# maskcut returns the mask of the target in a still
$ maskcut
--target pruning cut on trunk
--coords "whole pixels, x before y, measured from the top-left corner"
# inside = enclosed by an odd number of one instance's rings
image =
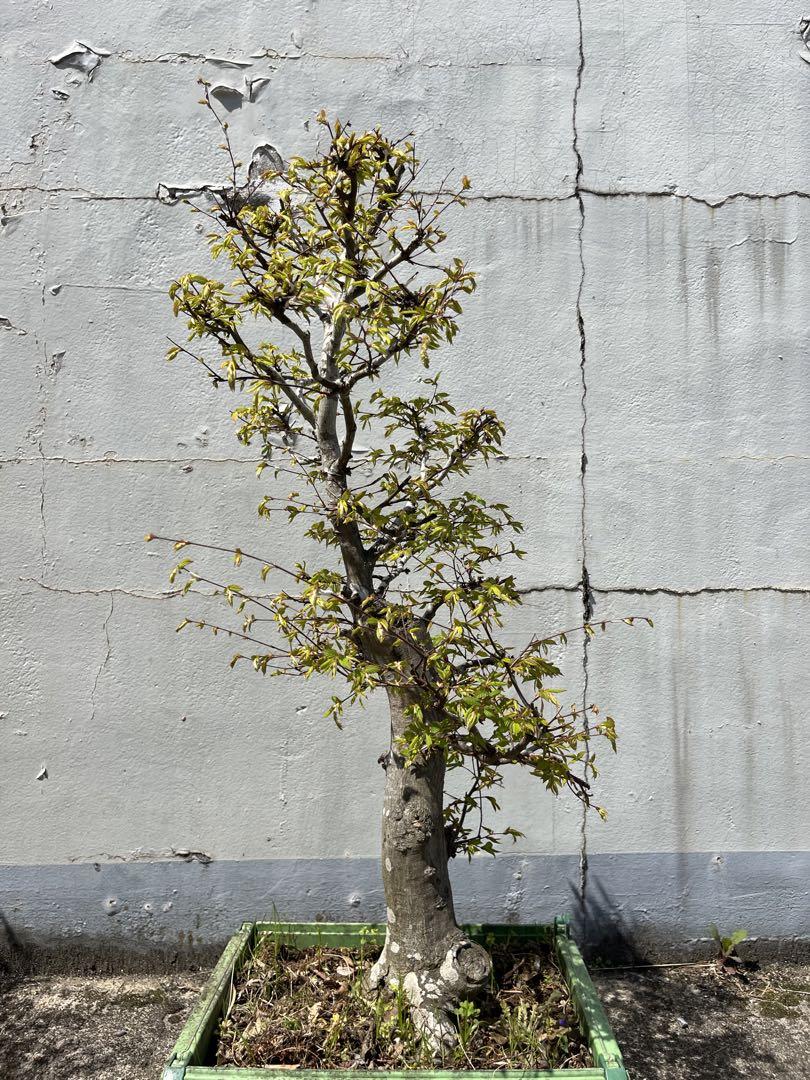
[[[389,139],[378,129],[361,133],[321,115],[322,147],[313,159],[293,158],[285,166],[271,146],[259,147],[244,183],[222,120],[231,178],[208,206],[210,253],[227,268],[226,282],[201,273],[185,273],[170,288],[175,314],[187,320],[188,340],[173,344],[168,356],[189,355],[241,398],[233,413],[241,442],[255,449],[262,469],[292,483],[288,493],[267,495],[258,509],[280,529],[297,529],[323,549],[323,559],[284,566],[259,554],[167,537],[183,555],[171,573],[186,589],[213,585],[240,618],[230,627],[190,618],[186,623],[237,636],[241,650],[232,662],[246,661],[265,676],[329,676],[344,682],[326,712],[335,722],[375,690],[387,694],[391,743],[383,749],[382,871],[387,903],[387,939],[371,976],[372,989],[401,986],[426,1039],[437,1049],[455,1039],[454,1008],[487,986],[492,967],[486,950],[471,941],[457,922],[448,872],[449,857],[494,852],[501,841],[518,839],[517,829],[486,824],[506,765],[523,766],[553,793],[566,788],[587,805],[594,766],[589,741],[598,736],[616,742],[611,717],[583,722],[583,709],[561,706],[552,651],[566,634],[537,635],[515,650],[500,637],[504,612],[522,603],[513,573],[521,527],[505,504],[490,502],[465,487],[466,476],[500,456],[505,427],[490,408],[456,410],[430,366],[435,351],[455,341],[463,301],[475,289],[474,275],[459,258],[441,258],[448,212],[464,206],[467,177],[451,191],[420,192],[420,167],[412,141]],[[190,549],[228,551],[236,564],[252,563],[262,587],[221,583],[204,574],[187,554]],[[447,795],[447,773],[459,772],[469,780],[462,794]]]

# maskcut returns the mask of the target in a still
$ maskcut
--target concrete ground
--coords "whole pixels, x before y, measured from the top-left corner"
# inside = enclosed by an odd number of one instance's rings
[[[591,972],[617,1035],[632,1080],[750,1080],[753,1076],[761,1080],[810,1080],[810,964],[771,963],[748,975],[748,983],[717,973],[712,966],[604,971]]]
[[[5,1080],[158,1080],[163,1064],[208,973],[184,972],[170,975],[50,976],[23,977],[0,986],[0,1079]]]
[[[709,967],[596,970],[593,975],[617,1032],[633,1080],[732,1080],[752,1077],[791,1080],[810,1078],[810,965],[770,964],[751,974],[748,983],[718,975]],[[205,978],[205,972],[193,971],[165,975],[47,976],[20,978],[0,983],[0,1077],[4,1080],[158,1080],[161,1066]]]

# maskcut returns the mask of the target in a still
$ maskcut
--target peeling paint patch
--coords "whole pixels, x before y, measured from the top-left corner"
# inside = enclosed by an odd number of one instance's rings
[[[171,847],[167,849],[157,851],[140,848],[122,854],[118,853],[99,852],[89,856],[75,856],[67,860],[72,863],[81,863],[102,860],[110,862],[153,862],[173,860],[179,860],[189,863],[196,862],[202,865],[208,865],[214,861],[211,855],[201,850]]]
[[[184,200],[188,200],[205,196],[210,197],[225,193],[228,189],[224,186],[205,183],[197,184],[168,184],[160,181],[157,186],[155,195],[158,201],[166,205],[173,205]]]
[[[52,353],[49,360],[48,367],[49,373],[52,375],[58,375],[61,370],[66,354],[65,350],[57,350]]]
[[[804,18],[800,20],[799,29],[799,33],[804,45],[804,49],[799,54],[801,59],[810,64],[810,18]]]
[[[269,143],[261,143],[254,148],[249,166],[247,183],[238,188],[238,193],[245,203],[256,205],[269,203],[275,196],[276,185],[265,181],[265,173],[283,170],[283,159],[278,149]],[[173,184],[159,182],[156,191],[156,199],[166,205],[172,205],[185,200],[192,200],[196,198],[214,198],[231,192],[231,187],[221,184],[199,183]]]
[[[220,67],[232,67],[241,68],[250,67],[255,63],[253,59],[230,58],[207,55],[204,58],[205,62]]]
[[[248,172],[249,181],[254,184],[259,183],[267,172],[279,171],[283,169],[283,159],[280,153],[271,143],[261,143],[254,148]]]
[[[171,849],[170,853],[171,857],[181,859],[187,862],[191,862],[195,861],[201,864],[206,865],[213,861],[212,856],[202,851],[185,849]]]
[[[21,215],[10,213],[5,204],[0,204],[0,227],[7,235],[11,235],[17,228]]]
[[[241,108],[244,103],[257,101],[270,81],[269,76],[262,76],[250,77],[246,74],[240,85],[222,82],[214,84],[210,90],[211,96],[221,104],[227,111],[231,112]]]
[[[244,91],[238,87],[222,83],[217,83],[212,86],[210,90],[210,95],[224,107],[229,112],[241,108],[244,98]]]
[[[0,329],[9,331],[21,336],[25,336],[28,332],[24,329],[13,324],[10,319],[4,316],[0,316]]]
[[[88,43],[75,40],[62,50],[49,58],[49,62],[59,68],[71,68],[86,74],[88,82],[92,81],[95,71],[100,65],[103,59],[112,55],[109,50],[92,46]]]

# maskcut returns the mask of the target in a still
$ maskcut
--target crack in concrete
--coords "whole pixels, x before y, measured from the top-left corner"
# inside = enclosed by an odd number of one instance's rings
[[[666,586],[605,586],[593,585],[589,580],[589,590],[592,600],[597,596],[619,595],[636,596],[652,596],[658,594],[681,598],[689,598],[707,595],[746,595],[752,593],[772,593],[790,595],[805,595],[810,593],[810,586],[751,585],[747,586],[697,586],[693,588],[677,588]],[[547,592],[582,593],[582,581],[572,584],[556,583],[523,587],[516,590],[520,595],[542,594]]]
[[[790,239],[783,239],[774,237],[762,236],[748,236],[733,244],[727,245],[727,250],[731,250],[750,243],[755,244],[772,244],[786,246],[791,246],[798,240],[798,234]]]
[[[47,415],[46,392],[46,386],[48,358],[47,343],[43,341],[42,345],[43,357],[43,363],[38,375],[39,413],[39,426],[36,443],[41,470],[40,475],[39,505],[40,527],[40,550],[41,574],[45,575],[47,562],[47,539],[45,509],[46,487],[46,457],[44,449],[44,440]]]
[[[106,644],[106,650],[105,655],[96,673],[90,696],[91,710],[90,719],[90,725],[94,721],[96,713],[96,694],[100,678],[111,657],[112,649],[109,631],[109,624],[114,611],[114,594],[110,591],[110,603],[109,610],[102,627],[105,636]]]
[[[598,189],[579,183],[570,193],[562,195],[552,195],[517,193],[464,194],[465,201],[486,203],[511,201],[526,203],[562,203],[578,200],[583,195],[607,200],[635,198],[668,199],[686,201],[716,209],[737,200],[762,201],[778,201],[793,198],[810,200],[810,192],[796,189],[777,193],[736,192],[713,199],[688,193],[668,190],[610,190]],[[155,202],[165,205],[172,205],[154,193],[129,195],[94,192],[82,188],[62,187],[44,187],[32,184],[18,184],[0,187],[0,194],[23,193],[28,191],[56,195],[62,194],[72,196],[75,201],[120,201]],[[425,189],[415,193],[428,196],[444,193]]]
[[[41,460],[41,470],[39,508],[41,539],[40,547],[41,567],[41,572],[45,572],[47,560],[47,534],[46,529],[45,506],[46,478],[46,459],[43,453]]]
[[[597,594],[606,595],[617,594],[639,596],[650,596],[659,594],[676,597],[695,597],[705,595],[747,594],[752,593],[770,593],[792,595],[806,595],[810,593],[810,587],[795,586],[757,585],[753,586],[703,586],[692,589],[679,589],[663,586],[646,587],[642,586],[617,586],[603,587],[595,586],[592,591]]]
[[[123,292],[139,294],[153,294],[167,297],[170,284],[168,280],[165,287],[145,284],[135,286],[125,285],[85,283],[59,282],[59,289],[80,289],[109,292]]]
[[[281,52],[268,48],[250,54],[249,60],[217,58],[205,54],[186,52],[163,53],[153,57],[140,56],[130,52],[113,53],[112,58],[127,63],[139,65],[158,64],[184,64],[189,62],[210,63],[216,66],[248,67],[263,60],[274,62],[289,62],[296,63],[306,59],[343,62],[377,62],[431,69],[453,69],[474,70],[480,68],[509,68],[532,67],[547,61],[544,57],[529,56],[514,60],[485,60],[462,62],[450,59],[438,60],[420,60],[412,61],[406,52],[397,55],[381,54],[337,54],[298,50],[294,52]]]
[[[203,465],[214,464],[257,465],[261,458],[213,457],[167,457],[163,458],[127,457],[111,454],[100,457],[75,459],[62,455],[44,455],[44,461],[75,466],[144,464],[149,465]],[[810,454],[798,454],[759,455],[743,453],[733,454],[713,455],[710,461],[730,463],[749,462],[776,464],[789,461],[803,462],[810,460]],[[532,462],[544,465],[570,461],[571,457],[567,455],[556,456],[528,454],[503,454],[497,460],[505,462]],[[706,458],[699,457],[644,457],[644,464],[686,465],[705,464]],[[0,458],[0,465],[23,465],[38,464],[43,458],[38,453],[35,457],[19,456]],[[638,462],[637,456],[625,460]]]
[[[586,438],[587,418],[586,331],[582,305],[584,293],[586,274],[584,255],[585,206],[582,185],[584,173],[584,163],[580,147],[578,120],[579,99],[582,88],[585,65],[585,57],[581,0],[576,0],[578,35],[578,65],[572,105],[572,140],[576,166],[574,188],[574,196],[578,209],[577,247],[580,270],[576,301],[576,318],[579,344],[581,389],[580,470],[581,504],[580,537],[582,556],[580,591],[582,598],[583,623],[590,623],[593,613],[593,597],[587,565],[586,504],[586,480],[587,458]],[[587,808],[584,804],[581,811],[578,896],[583,920],[586,915],[586,897],[588,877]],[[589,674],[588,634],[583,636],[583,678],[582,729],[585,740],[583,778],[587,781],[591,760],[589,741],[590,731],[587,709]]]
[[[113,58],[126,63],[142,65],[153,64],[169,64],[176,63],[181,64],[191,61],[204,62],[208,59],[205,54],[180,51],[160,54],[154,57],[145,57],[129,52],[122,52],[113,54]],[[238,62],[234,61],[234,66]]]
[[[110,588],[89,588],[74,589],[49,584],[36,578],[18,578],[22,584],[32,584],[48,592],[79,597],[84,596],[112,596],[119,595],[142,599],[155,600],[165,600],[183,595],[183,588],[151,593],[118,587]],[[195,590],[190,590],[197,595],[209,596],[213,594],[199,592]]]
[[[94,192],[80,187],[46,187],[35,184],[25,184],[21,183],[0,187],[0,194],[8,194],[20,192],[37,192],[43,194],[59,194],[70,195],[77,201],[158,201],[156,194],[144,195],[129,195]]]
[[[802,596],[810,594],[810,587],[765,585],[739,586],[700,586],[690,589],[680,589],[664,586],[601,586],[589,584],[591,597],[612,595],[641,596],[663,595],[679,598],[695,598],[707,595],[745,595],[755,593]],[[39,588],[53,593],[73,596],[105,596],[118,595],[150,600],[164,600],[179,597],[184,593],[182,589],[163,590],[159,592],[140,591],[123,587],[74,589],[50,584],[35,578],[18,578],[21,583],[35,585]],[[582,594],[582,581],[570,584],[556,583],[522,587],[516,591],[523,596],[550,593],[571,593]],[[191,590],[191,594],[206,597],[215,595],[207,591]],[[263,593],[256,596],[270,596],[275,594]]]
[[[666,190],[630,190],[614,191],[581,186],[580,191],[591,196],[608,199],[647,198],[674,199],[693,202],[715,209],[736,200],[767,201],[775,201],[790,198],[810,198],[810,193],[796,189],[778,193],[736,192],[714,199],[678,191]]]
[[[529,595],[537,593],[552,592],[567,592],[581,594],[582,590],[582,583],[581,580],[573,584],[555,584],[521,587],[516,590],[519,595]]]
[[[34,457],[17,457],[0,459],[0,465],[23,465],[36,464],[40,461],[77,466],[146,464],[167,465],[195,465],[220,464],[255,465],[260,462],[261,458],[201,457],[161,458],[154,459],[137,457],[129,458],[116,456],[80,459],[72,459],[61,455],[47,456],[38,455]]]
[[[576,193],[573,192],[563,195],[522,194],[512,193],[501,193],[479,194],[464,192],[464,202],[478,202],[487,203],[492,202],[511,201],[527,203],[561,203],[568,202],[575,198]],[[426,196],[432,196],[445,193],[434,190],[425,189],[415,193]]]

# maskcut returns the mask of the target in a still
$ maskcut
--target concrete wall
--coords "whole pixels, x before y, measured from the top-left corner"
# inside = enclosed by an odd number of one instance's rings
[[[572,909],[591,938],[679,950],[704,937],[710,920],[769,939],[810,940],[807,696],[808,613],[808,331],[810,63],[798,29],[805,9],[791,0],[691,0],[631,6],[620,0],[406,3],[378,0],[181,5],[71,2],[15,4],[3,42],[0,261],[0,635],[0,912],[9,941],[139,947],[218,942],[245,916],[373,918],[383,909],[376,862],[385,715],[375,702],[339,733],[321,719],[326,687],[282,683],[227,669],[228,645],[173,630],[186,611],[215,611],[213,600],[182,600],[168,590],[166,557],[141,541],[147,529],[290,554],[297,542],[258,525],[254,509],[263,490],[227,422],[227,401],[190,369],[163,363],[166,333],[176,332],[165,291],[174,274],[206,264],[200,228],[175,195],[222,179],[216,133],[197,104],[199,75],[230,86],[232,136],[243,154],[268,138],[286,155],[313,148],[312,116],[323,106],[356,124],[417,133],[429,188],[449,167],[474,178],[471,206],[452,221],[452,244],[481,275],[456,347],[441,365],[460,400],[494,403],[510,427],[508,458],[481,485],[506,494],[527,523],[526,606],[515,635],[577,623],[590,602],[597,618],[649,613],[657,630],[620,628],[564,655],[568,689],[605,706],[620,719],[620,755],[605,764],[596,792],[611,814],[605,825],[513,776],[504,801],[526,838],[508,857],[455,867],[459,909],[464,918],[532,921]]]

